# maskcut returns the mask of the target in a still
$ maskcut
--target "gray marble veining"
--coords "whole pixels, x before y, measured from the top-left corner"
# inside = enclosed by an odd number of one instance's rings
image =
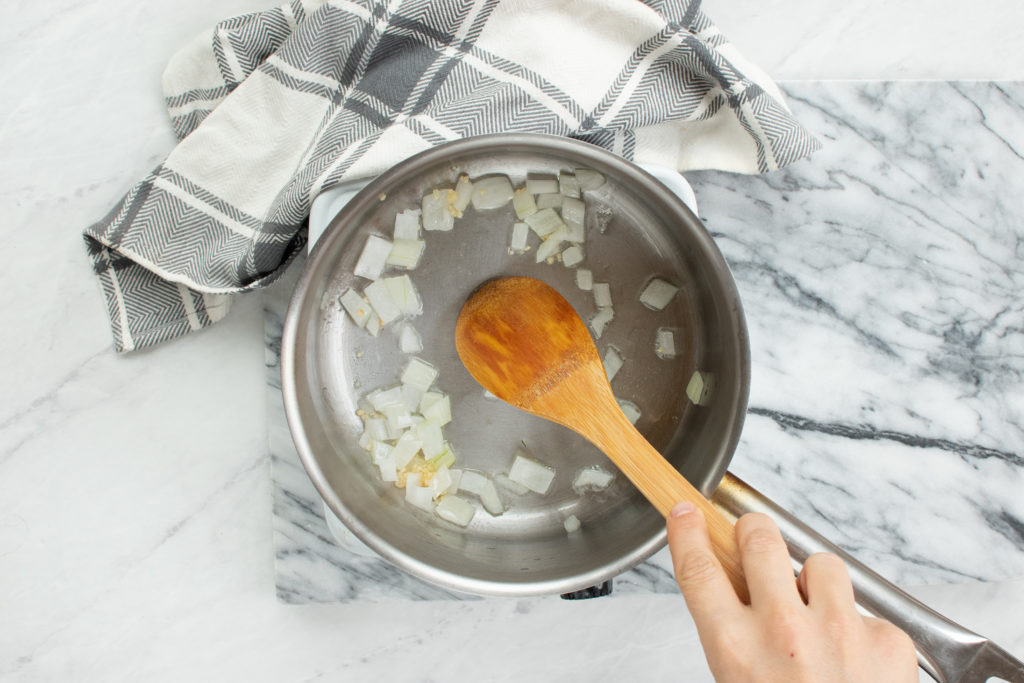
[[[890,577],[906,583],[1002,579],[1024,572],[1024,433],[1021,426],[1024,409],[1024,270],[1021,266],[1024,207],[1022,200],[1024,87],[1019,84],[965,83],[836,83],[786,84],[788,99],[796,114],[827,143],[812,160],[768,176],[743,177],[711,172],[690,174],[705,219],[738,279],[750,327],[754,370],[748,422],[732,470]]]
[[[750,410],[732,470],[890,579],[903,584],[1000,580],[1024,575],[1024,270],[1020,265],[1024,250],[1024,85],[1012,83],[784,83],[792,110],[827,144],[814,158],[767,176],[741,176],[711,171],[688,173],[704,219],[736,276],[750,328],[753,368]],[[451,598],[456,596],[407,577],[382,561],[355,556],[336,547],[323,521],[320,502],[294,454],[281,409],[276,361],[289,278],[266,293],[270,441],[274,484],[274,531],[278,596],[286,602]],[[616,592],[675,592],[665,552],[617,581]]]

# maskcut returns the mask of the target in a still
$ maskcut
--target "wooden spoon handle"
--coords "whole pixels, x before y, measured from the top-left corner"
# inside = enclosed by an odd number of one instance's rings
[[[744,603],[749,603],[749,594],[740,562],[733,524],[716,508],[655,449],[644,438],[616,407],[601,420],[604,428],[589,430],[592,441],[606,454],[663,516],[667,517],[676,503],[683,501],[691,502],[704,513],[713,549],[737,594]]]

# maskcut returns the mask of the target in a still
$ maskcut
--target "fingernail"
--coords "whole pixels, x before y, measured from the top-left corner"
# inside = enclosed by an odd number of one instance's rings
[[[672,518],[677,518],[695,511],[695,507],[693,503],[684,501],[678,503],[671,509],[670,514]]]

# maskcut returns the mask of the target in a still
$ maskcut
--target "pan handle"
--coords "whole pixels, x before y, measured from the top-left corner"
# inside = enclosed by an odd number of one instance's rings
[[[1024,682],[1024,664],[987,639],[963,627],[933,610],[900,589],[864,565],[738,478],[727,472],[719,487],[711,498],[711,502],[733,521],[748,511],[766,513],[776,521],[787,544],[792,559],[801,566],[810,555],[820,551],[838,555],[847,564],[858,604],[871,614],[889,621],[907,633],[914,642],[918,652],[919,666],[939,683],[984,681],[993,675],[1014,682]]]

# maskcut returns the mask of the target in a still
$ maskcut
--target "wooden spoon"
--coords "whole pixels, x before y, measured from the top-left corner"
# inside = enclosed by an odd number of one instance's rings
[[[513,406],[562,425],[583,436],[605,453],[664,517],[680,501],[690,501],[704,512],[713,547],[742,601],[750,602],[738,556],[733,525],[648,443],[623,414],[611,390],[601,358],[587,328],[570,304],[553,288],[536,279],[525,277],[505,277],[486,282],[465,303],[457,320],[455,338],[457,352],[469,372],[486,389]]]

